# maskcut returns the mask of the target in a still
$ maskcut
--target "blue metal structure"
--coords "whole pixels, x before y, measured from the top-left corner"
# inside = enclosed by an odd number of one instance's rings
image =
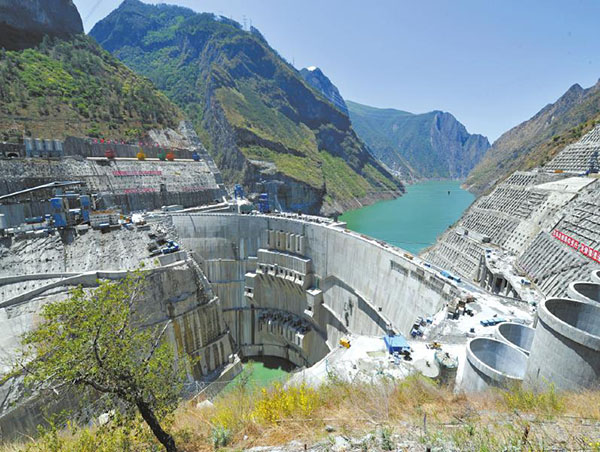
[[[258,204],[258,208],[259,212],[264,213],[269,213],[270,209],[268,193],[261,193],[259,196]]]
[[[384,336],[384,341],[387,349],[390,354],[408,352],[410,351],[410,347],[408,343],[405,338],[401,335],[396,335],[392,336],[388,335],[389,336]]]
[[[65,203],[63,198],[58,197],[54,198],[51,198],[50,203],[51,203],[52,215],[54,226],[59,228],[63,226],[63,228],[67,226],[67,220],[65,210]]]
[[[81,195],[80,197],[81,215],[85,223],[89,222],[90,218],[91,201],[89,195]]]
[[[236,184],[234,187],[234,198],[237,199],[241,199],[245,198],[245,194],[243,188],[240,184]]]

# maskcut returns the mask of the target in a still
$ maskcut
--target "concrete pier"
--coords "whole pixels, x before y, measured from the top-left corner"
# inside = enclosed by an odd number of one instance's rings
[[[483,391],[491,387],[498,387],[505,388],[521,382],[525,374],[528,356],[515,347],[503,341],[489,338],[476,338],[471,340],[467,346],[467,355],[460,388],[466,392],[476,392]]]
[[[568,299],[551,298],[545,301],[540,307],[538,321],[527,368],[526,379],[528,386],[535,388],[543,388],[550,382],[559,390],[579,390],[597,387],[600,383],[600,305]]]

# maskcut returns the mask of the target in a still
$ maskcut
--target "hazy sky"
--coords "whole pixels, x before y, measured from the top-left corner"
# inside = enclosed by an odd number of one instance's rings
[[[451,112],[473,133],[485,134],[492,141],[505,131],[530,117],[548,103],[553,102],[575,82],[587,88],[600,79],[600,1],[596,0],[317,0],[169,0],[149,3],[173,3],[200,11],[214,12],[257,27],[276,50],[298,68],[313,65],[319,66],[339,88],[344,98],[379,107],[390,107],[417,113],[438,109]],[[84,21],[86,31],[120,4],[121,0],[74,0]]]

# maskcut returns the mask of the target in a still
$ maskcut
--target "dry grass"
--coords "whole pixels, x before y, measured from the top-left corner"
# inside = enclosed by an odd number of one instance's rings
[[[600,450],[600,391],[574,394],[558,394],[553,391],[536,394],[517,388],[507,392],[495,391],[471,395],[456,395],[423,377],[415,376],[399,382],[383,379],[373,384],[346,383],[333,378],[316,390],[304,387],[288,388],[275,387],[268,391],[256,392],[242,386],[229,391],[215,400],[214,406],[200,409],[192,402],[182,403],[175,414],[171,427],[181,448],[188,452],[206,452],[215,450],[215,446],[237,449],[263,445],[280,445],[295,439],[311,444],[327,438],[325,426],[332,425],[337,433],[359,438],[366,433],[386,429],[407,438],[444,448],[452,446],[460,450],[488,451],[495,450],[550,450],[559,446],[567,450]],[[127,435],[119,428],[110,433],[85,430],[58,435],[65,440],[61,447],[45,447],[48,437],[28,450],[43,452],[69,450],[96,452],[107,450],[97,444],[123,444],[129,441],[129,451],[150,450],[154,447],[146,431],[138,425],[134,433]],[[23,450],[23,446],[7,445],[0,452],[14,452]],[[81,441],[81,435],[87,435],[86,441]],[[97,435],[104,439],[93,442]]]

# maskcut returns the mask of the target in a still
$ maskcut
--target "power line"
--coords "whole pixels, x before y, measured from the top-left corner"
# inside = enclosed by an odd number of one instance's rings
[[[89,19],[91,17],[102,2],[104,0],[98,0],[87,15],[84,20],[84,21],[86,24]]]

